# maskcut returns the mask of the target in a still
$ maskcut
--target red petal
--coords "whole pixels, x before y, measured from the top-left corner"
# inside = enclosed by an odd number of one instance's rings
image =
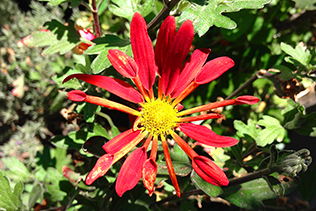
[[[168,49],[172,42],[176,33],[176,31],[175,18],[172,16],[168,16],[162,24],[159,30],[159,32],[157,38],[155,49],[155,59],[158,69],[158,74],[161,76],[163,65],[167,55]]]
[[[210,82],[214,80],[220,76],[229,69],[235,65],[234,61],[228,57],[220,57],[210,61],[205,64],[200,72],[197,76],[196,79],[196,83],[201,84],[205,84]]]
[[[190,58],[186,63],[184,68],[179,77],[178,83],[177,86],[173,92],[171,96],[174,98],[180,95],[196,76],[198,74],[206,60],[211,50],[209,49],[204,48],[202,49],[198,49],[194,51]]]
[[[117,178],[115,188],[118,195],[121,196],[127,191],[133,189],[136,185],[140,179],[142,175],[142,168],[145,161],[147,157],[146,151],[144,147],[142,147],[133,151],[127,158],[123,164]]]
[[[260,101],[259,98],[253,96],[245,95],[244,96],[240,96],[236,98],[236,104],[248,104],[250,105],[258,103]]]
[[[106,154],[102,156],[97,160],[97,161],[95,165],[86,178],[85,183],[88,185],[92,184],[95,180],[104,175],[105,175],[111,166],[113,161],[113,157],[115,157],[111,154]]]
[[[73,90],[69,92],[68,91],[67,95],[69,99],[70,100],[76,102],[84,102],[86,98],[86,94],[83,91],[79,90]]]
[[[76,79],[82,80],[86,82],[104,89],[122,98],[131,102],[138,103],[143,102],[143,100],[142,96],[134,87],[127,83],[119,79],[113,78],[106,76],[97,75],[79,74],[72,74],[64,79],[63,83],[73,78],[78,78]]]
[[[210,183],[217,186],[226,186],[230,183],[229,182],[225,173],[211,160],[205,157],[201,156],[197,156],[192,158],[192,166],[194,170],[201,178]]]
[[[161,75],[162,83],[162,90],[165,95],[169,95],[174,89],[177,84],[180,72],[181,67],[189,51],[192,44],[194,34],[194,30],[192,22],[189,19],[182,24],[180,28],[176,34],[172,43],[168,50]]]
[[[236,145],[238,142],[238,140],[231,137],[227,137],[218,135],[214,132],[208,128],[204,126],[191,123],[182,123],[184,124],[180,124],[180,130],[188,136],[193,139],[203,144],[215,147],[228,147]]]
[[[130,78],[135,78],[138,70],[138,67],[135,61],[122,51],[114,49],[110,49],[107,57],[113,66],[119,73],[125,77]]]
[[[147,25],[143,17],[139,13],[135,13],[132,20],[131,25],[131,42],[134,59],[138,66],[138,74],[141,82],[145,89],[149,90],[153,86],[155,79],[157,67],[155,63],[154,52],[152,44],[147,32]]]
[[[157,173],[157,165],[155,161],[151,158],[150,158],[146,160],[143,166],[142,175],[143,183],[146,188],[149,192],[150,197],[152,195],[155,188],[154,187],[154,183],[156,179]]]
[[[120,134],[113,138],[102,146],[106,153],[111,154],[113,154],[119,151],[121,148],[134,139],[140,134],[141,130],[134,131],[131,129],[128,130]]]

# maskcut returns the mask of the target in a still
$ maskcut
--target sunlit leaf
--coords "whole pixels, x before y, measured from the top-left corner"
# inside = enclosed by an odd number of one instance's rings
[[[316,8],[316,0],[292,0],[295,2],[295,6],[300,9],[313,10],[315,10]]]
[[[10,186],[10,182],[7,177],[4,176],[0,170],[0,208],[9,211],[21,210],[22,203],[21,196],[23,189],[23,184],[21,181],[16,184],[13,191],[12,190]]]
[[[28,169],[26,167],[19,159],[14,156],[9,156],[11,157],[2,158],[1,160],[9,170],[4,173],[8,176],[10,175],[10,178],[19,181],[27,181],[32,176]]]
[[[279,121],[276,119],[270,116],[265,115],[264,117],[263,115],[263,119],[259,120],[257,124],[266,127],[263,129],[258,133],[258,137],[256,137],[256,142],[258,146],[267,146],[265,145],[270,144],[275,140],[279,141],[280,143],[283,139],[285,135],[285,129],[281,126]]]
[[[180,17],[180,23],[188,19],[193,21],[194,28],[197,32],[200,37],[205,34],[211,26],[215,25],[217,27],[229,29],[233,29],[237,27],[237,25],[234,21],[227,17],[221,14],[224,13],[231,12],[235,12],[244,9],[257,9],[261,8],[266,4],[270,2],[270,0],[238,0],[232,1],[217,0],[207,1],[193,1],[190,6],[185,9]]]
[[[154,8],[155,7],[154,0],[138,1],[140,0],[111,0],[112,4],[109,6],[109,10],[114,14],[120,17],[123,17],[131,21],[132,18],[135,12],[136,12],[140,13],[143,17],[147,16]]]

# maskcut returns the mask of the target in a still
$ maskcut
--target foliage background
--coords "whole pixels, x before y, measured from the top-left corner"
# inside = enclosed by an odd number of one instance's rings
[[[178,172],[182,192],[190,194],[182,199],[172,199],[173,189],[166,172],[161,171],[157,182],[158,188],[153,197],[149,197],[141,183],[120,198],[115,193],[113,184],[122,162],[118,162],[105,177],[98,180],[91,186],[86,186],[83,181],[87,173],[93,166],[97,158],[87,152],[99,153],[98,148],[102,143],[130,127],[128,117],[120,113],[86,104],[76,105],[66,99],[66,92],[74,88],[84,90],[90,93],[120,101],[117,97],[77,81],[60,84],[66,75],[77,72],[108,75],[119,77],[106,58],[107,50],[114,47],[131,53],[129,42],[129,22],[135,11],[140,12],[149,23],[163,7],[163,3],[157,0],[136,1],[106,0],[99,2],[99,16],[103,34],[99,41],[81,55],[72,54],[71,49],[83,41],[75,32],[72,21],[85,28],[93,28],[93,19],[90,11],[82,3],[87,6],[89,2],[58,0],[46,2],[1,0],[0,5],[0,44],[1,50],[0,103],[0,157],[0,208],[8,210],[191,210],[225,209],[229,210],[250,209],[260,209],[313,210],[316,206],[315,165],[311,165],[308,171],[296,177],[290,174],[273,174],[277,184],[271,188],[264,179],[254,180],[229,189],[218,189],[193,179],[189,172]],[[221,122],[202,122],[210,125],[216,133],[235,137],[241,140],[238,145],[228,149],[212,149],[196,146],[195,150],[203,154],[209,153],[219,166],[223,167],[230,178],[244,176],[262,168],[263,161],[273,153],[269,148],[274,143],[279,151],[306,148],[310,150],[313,158],[316,152],[315,141],[316,131],[314,82],[316,65],[315,54],[316,25],[315,0],[229,1],[216,0],[212,1],[182,0],[171,12],[177,19],[178,25],[188,18],[194,22],[196,33],[193,45],[197,48],[207,47],[212,49],[210,59],[220,56],[229,56],[236,62],[235,67],[210,84],[199,87],[183,104],[187,108],[213,101],[220,97],[226,98],[251,78],[249,85],[233,96],[251,94],[261,98],[260,104],[250,106],[234,106],[222,110],[227,119]],[[174,146],[172,155],[174,160],[188,166],[188,160],[180,149]],[[32,33],[31,48],[21,45],[20,40]],[[61,40],[38,31],[47,26],[55,35],[62,35]],[[155,40],[157,27],[150,31],[151,39]],[[87,138],[93,143],[94,148],[87,148]],[[197,187],[206,193],[193,194]],[[97,136],[103,137],[90,139]]]

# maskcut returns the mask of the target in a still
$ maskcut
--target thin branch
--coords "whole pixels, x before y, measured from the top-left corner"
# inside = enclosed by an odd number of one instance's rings
[[[170,11],[178,4],[180,0],[172,0],[172,1],[165,3],[163,7],[159,13],[155,17],[148,25],[147,27],[148,31],[150,31],[156,26],[169,15]]]
[[[101,37],[101,29],[99,21],[98,12],[98,8],[96,6],[96,0],[92,0],[92,12],[94,20],[94,28],[96,35],[96,37]]]
[[[224,189],[228,187],[236,186],[246,182],[260,178],[264,176],[266,176],[274,172],[275,172],[276,169],[272,169],[266,168],[250,174],[232,180],[231,179],[229,184],[227,187],[223,187]],[[198,189],[194,189],[183,193],[180,195],[183,197],[187,197],[193,195],[198,195],[205,194],[202,190]],[[181,199],[175,195],[174,195],[163,199],[155,203],[150,205],[150,207],[152,207],[156,205],[158,206],[166,202],[174,200]]]
[[[260,70],[258,71],[243,84],[227,97],[226,96],[225,100],[231,99],[236,96],[241,92],[249,85],[252,83],[261,76],[265,74],[266,71],[264,70]]]

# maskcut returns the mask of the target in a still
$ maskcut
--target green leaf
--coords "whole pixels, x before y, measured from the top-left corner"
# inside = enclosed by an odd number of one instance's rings
[[[90,47],[83,53],[86,55],[93,55],[97,54],[97,56],[93,61],[91,64],[91,67],[93,71],[93,74],[97,74],[104,70],[105,69],[111,66],[111,64],[107,58],[108,52],[111,49],[118,49],[124,52],[126,52],[128,47],[131,41],[122,39],[117,36],[113,35],[105,35],[104,37],[95,39],[94,41],[96,45]]]
[[[39,201],[43,201],[44,194],[44,190],[42,184],[38,183],[39,182],[34,182],[32,190],[31,190],[28,202],[28,206],[30,209],[34,207],[35,203],[39,200]]]
[[[183,22],[188,19],[189,19],[193,22],[194,28],[197,32],[199,36],[203,36],[207,32],[210,27],[214,25],[221,28],[232,29],[236,28],[237,25],[233,20],[221,14],[223,13],[230,12],[234,12],[238,11],[242,9],[257,9],[261,8],[266,4],[270,2],[270,0],[241,0],[229,1],[219,0],[201,1],[197,0],[184,10],[178,21]]]
[[[176,174],[176,175],[181,176],[186,176],[191,173],[192,169],[192,166],[184,163],[176,162],[172,162],[174,170]],[[166,164],[165,161],[157,161],[157,165],[158,173],[156,174],[161,175],[169,175],[168,169]]]
[[[19,159],[14,156],[10,156],[12,157],[2,158],[1,160],[7,167],[9,170],[5,172],[7,176],[10,176],[10,178],[15,180],[18,181],[26,181],[30,179],[31,178],[31,174],[27,168],[25,166]]]
[[[145,17],[154,9],[155,5],[154,0],[111,0],[112,4],[109,6],[109,10],[114,14],[120,17],[123,17],[131,21],[134,14],[136,12],[140,13],[143,17]]]
[[[9,211],[21,210],[22,202],[21,197],[23,189],[23,184],[21,181],[16,184],[14,188],[13,193],[10,186],[10,182],[8,178],[3,175],[1,171],[0,172],[0,206],[1,210],[3,209]]]
[[[64,54],[69,51],[77,45],[85,41],[80,39],[79,33],[75,30],[73,21],[69,21],[69,24],[66,26],[56,20],[52,20],[52,21],[45,23],[45,25],[49,31],[41,31],[35,32],[30,36],[28,40],[27,45],[31,47],[41,47],[50,46],[44,50],[43,54],[47,55],[57,53]]]
[[[67,193],[60,190],[61,187],[60,184],[61,181],[66,181],[66,177],[65,179],[60,172],[59,172],[54,168],[49,167],[47,170],[47,174],[45,178],[45,189],[46,187],[48,191],[50,195],[51,195],[50,200],[55,201],[62,201],[67,195]],[[69,191],[68,189],[67,191]]]
[[[292,48],[290,45],[283,43],[281,43],[281,49],[291,57],[285,57],[285,60],[286,62],[294,64],[296,66],[301,65],[299,66],[304,66],[304,67],[308,65],[311,59],[311,55],[309,50],[308,50],[303,42],[301,42],[294,47],[296,48]]]
[[[273,69],[281,72],[280,76],[279,74],[280,79],[284,80],[285,81],[289,80],[293,78],[295,78],[295,74],[293,74],[293,71],[289,68],[283,65],[276,65],[278,66],[274,66]]]
[[[285,135],[285,129],[281,126],[279,121],[276,119],[270,116],[265,115],[264,117],[263,115],[263,119],[259,120],[257,124],[265,127],[265,128],[261,130],[256,138],[256,142],[258,146],[262,146],[263,147],[267,145],[267,144],[271,144],[275,139],[279,142],[281,142],[283,139]]]
[[[192,171],[191,176],[191,180],[197,188],[202,190],[203,192],[212,197],[215,197],[221,194],[223,191],[221,187],[213,185],[209,183],[204,180],[194,171]]]
[[[262,202],[264,200],[276,198],[277,196],[275,192],[273,192],[267,183],[264,179],[260,178],[252,181],[241,184],[239,187],[235,187],[225,188],[222,197],[233,204],[239,207],[247,209],[254,210],[264,209],[264,206]],[[285,191],[285,193],[296,185],[297,181],[287,183],[285,182],[280,184]]]
[[[101,106],[100,106],[93,104],[89,103],[85,103],[85,106],[83,108],[84,114],[84,118],[85,118],[87,122],[93,123],[95,118],[95,113],[100,111],[101,110]]]
[[[247,124],[247,125],[241,121],[239,120],[235,120],[234,122],[234,126],[237,131],[237,135],[240,137],[244,137],[244,135],[248,135],[254,139],[257,137],[260,130],[257,128],[255,123],[252,119],[248,119]]]
[[[293,0],[295,3],[295,7],[300,8],[298,9],[314,10],[316,9],[316,0]]]
[[[295,130],[300,134],[309,136],[316,137],[316,112],[310,113],[312,114],[304,115],[303,113],[299,112],[297,112],[294,116],[292,120],[285,123],[284,128],[292,130],[294,129]]]
[[[170,156],[172,160],[173,161],[174,161],[186,164],[191,165],[191,163],[187,155],[181,148],[177,143],[173,148],[174,149],[170,152]]]

